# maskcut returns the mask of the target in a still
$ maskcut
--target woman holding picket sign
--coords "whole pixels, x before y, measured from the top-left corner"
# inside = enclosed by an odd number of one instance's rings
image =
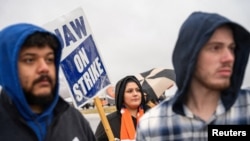
[[[115,95],[116,111],[107,115],[107,118],[114,136],[116,139],[125,140],[135,140],[135,136],[137,123],[140,117],[144,114],[145,107],[145,102],[144,95],[142,89],[142,87],[140,83],[135,76],[127,76],[118,81],[115,88]],[[108,136],[107,136],[104,128],[102,123],[100,122],[96,130],[95,135],[98,141],[108,141]]]

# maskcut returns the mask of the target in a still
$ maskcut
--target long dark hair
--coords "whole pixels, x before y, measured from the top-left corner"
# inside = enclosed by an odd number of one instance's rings
[[[131,75],[127,76],[123,78],[116,83],[115,92],[115,100],[117,111],[117,112],[121,112],[120,111],[123,105],[124,99],[124,93],[126,86],[127,83],[130,82],[135,82],[138,86],[140,90],[141,94],[141,106],[145,111],[145,102],[144,93],[141,85],[139,81],[135,76]]]

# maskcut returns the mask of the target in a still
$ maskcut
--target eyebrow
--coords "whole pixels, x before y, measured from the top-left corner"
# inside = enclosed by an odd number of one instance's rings
[[[36,53],[31,52],[27,52],[19,55],[21,56],[19,57],[28,56],[36,56],[38,54]],[[53,52],[47,52],[49,53],[45,54],[45,56],[51,55],[55,55],[54,54]]]
[[[216,44],[223,45],[224,43],[220,41],[212,41],[208,42],[204,45],[211,45]],[[236,44],[237,43],[233,42],[228,45],[232,46],[230,45],[236,46]]]

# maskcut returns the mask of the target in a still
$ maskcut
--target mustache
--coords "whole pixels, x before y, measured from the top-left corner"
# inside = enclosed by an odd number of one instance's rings
[[[51,84],[52,84],[52,79],[49,75],[45,74],[42,74],[41,76],[33,81],[33,85],[35,85],[35,84],[43,81],[46,80]]]
[[[232,71],[234,66],[232,65],[234,64],[223,64],[223,66],[222,64],[220,68],[221,68],[224,69],[222,68],[230,69]]]

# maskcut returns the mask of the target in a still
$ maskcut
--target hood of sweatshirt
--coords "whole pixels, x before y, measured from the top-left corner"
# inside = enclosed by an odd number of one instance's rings
[[[144,95],[141,84],[140,83],[138,79],[134,76],[127,76],[123,78],[116,83],[115,90],[115,100],[117,112],[121,113],[120,112],[120,110],[124,107],[123,102],[124,104],[124,94],[126,86],[127,83],[133,81],[131,82],[135,82],[138,86],[141,92],[142,96],[141,106],[145,111],[145,102]]]
[[[40,27],[30,24],[24,23],[20,23],[9,26],[5,28],[0,31],[0,84],[7,95],[9,96],[21,115],[24,119],[31,127],[36,133],[38,135],[40,131],[37,130],[35,122],[42,125],[39,126],[45,126],[51,119],[53,115],[53,110],[57,102],[59,97],[58,93],[59,81],[58,83],[59,74],[58,76],[59,70],[59,66],[61,54],[62,47],[59,40],[55,35]],[[27,102],[24,94],[22,89],[18,74],[18,60],[19,52],[24,42],[28,36],[37,31],[42,32],[46,32],[51,34],[55,36],[60,46],[58,47],[55,58],[56,70],[56,82],[55,95],[53,101],[47,108],[43,113],[39,114],[33,113],[30,107]]]
[[[216,29],[220,26],[227,24],[232,28],[235,42],[237,47],[235,51],[235,61],[233,69],[233,73],[231,77],[231,83],[230,87],[222,92],[221,99],[224,106],[227,111],[231,107],[236,99],[239,90],[240,90],[244,77],[245,71],[248,61],[250,49],[250,35],[248,31],[240,25],[216,13],[194,12],[188,17],[182,25],[180,29],[178,38],[173,53],[172,59],[176,76],[176,82],[178,89],[175,95],[174,100],[173,110],[178,113],[184,114],[183,109],[182,103],[187,92],[191,79],[193,73],[197,62],[198,55],[201,49],[207,42],[213,34]]]

